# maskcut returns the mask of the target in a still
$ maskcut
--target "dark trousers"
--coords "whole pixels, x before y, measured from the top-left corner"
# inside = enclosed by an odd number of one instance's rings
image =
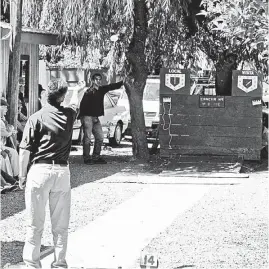
[[[90,154],[91,141],[91,137],[92,133],[94,137],[94,147],[92,157],[92,159],[96,160],[100,157],[101,149],[103,142],[104,139],[102,127],[100,121],[97,117],[87,116],[83,116],[82,118],[81,116],[81,121],[83,129],[83,155],[84,161],[91,159]]]

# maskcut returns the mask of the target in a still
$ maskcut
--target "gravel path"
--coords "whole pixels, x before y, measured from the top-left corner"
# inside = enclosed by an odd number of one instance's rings
[[[177,217],[169,227],[150,242],[144,251],[156,253],[159,257],[161,269],[198,268],[216,269],[220,268],[253,269],[268,268],[267,252],[268,248],[268,179],[265,172],[250,174],[250,178],[246,180],[244,184],[232,185],[212,186],[212,190],[190,209]],[[70,160],[72,193],[72,207],[69,233],[73,232],[92,221],[133,196],[144,188],[144,184],[126,184],[122,183],[112,184],[96,184],[101,180],[132,166],[130,162],[131,154],[131,147],[116,150],[108,148],[105,152],[109,164],[102,166],[85,166],[80,158],[81,151],[73,152]],[[1,198],[1,208],[2,218],[0,222],[1,258],[2,267],[8,263],[14,264],[22,261],[22,252],[26,230],[25,223],[24,191],[4,194]],[[52,239],[48,214],[46,220],[41,249],[45,249],[52,245]],[[143,166],[139,166],[139,171],[143,171]],[[251,171],[248,165],[246,171]],[[137,268],[139,261],[133,267]]]
[[[74,232],[77,228],[82,227],[113,208],[143,189],[143,185],[111,184],[94,184],[100,179],[110,176],[124,168],[130,158],[130,148],[123,150],[124,154],[113,155],[113,150],[105,151],[108,164],[104,166],[97,165],[91,166],[84,165],[80,155],[81,151],[75,152],[70,158],[71,183],[72,191],[72,198],[71,215],[69,231],[70,233]],[[19,191],[5,194],[1,196],[1,220],[0,224],[1,258],[1,268],[8,263],[15,264],[22,261],[22,253],[26,231],[24,191]],[[46,221],[43,234],[42,243],[42,250],[48,249],[52,244],[51,228],[48,209],[47,207]]]
[[[151,241],[151,243],[143,250],[147,253],[154,253],[158,255],[160,263],[160,268],[174,269],[185,268],[197,268],[217,269],[221,268],[230,269],[257,269],[268,268],[268,174],[262,173],[257,175],[253,174],[244,184],[229,186],[216,186],[195,206],[176,219],[171,226]]]

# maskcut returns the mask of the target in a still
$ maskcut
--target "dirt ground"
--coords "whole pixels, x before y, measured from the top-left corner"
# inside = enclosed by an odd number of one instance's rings
[[[112,175],[123,171],[135,174],[160,174],[165,168],[173,169],[177,165],[174,159],[165,158],[160,158],[159,153],[151,155],[149,163],[139,163],[133,160],[132,155],[131,143],[127,142],[123,142],[118,148],[105,147],[103,150],[103,156],[108,161],[108,165],[94,165],[90,166],[84,165],[81,154],[82,150],[81,146],[74,146],[70,156],[71,186],[75,193],[73,211],[72,215],[76,217],[76,221],[70,220],[70,232],[71,232],[95,219],[143,189],[142,184],[103,184],[87,187],[90,183],[106,178]],[[2,267],[9,264],[15,264],[22,261],[22,251],[24,243],[25,233],[25,217],[24,212],[25,206],[24,195],[24,191],[18,191],[5,194],[1,196],[1,220],[0,224],[1,234],[1,263]],[[168,267],[174,265],[170,268],[184,268],[179,266],[175,267],[177,263],[173,254],[179,246],[178,230],[183,228],[189,218],[189,225],[194,220],[190,220],[198,212],[203,211],[203,208],[198,208],[192,212],[186,213],[185,219],[176,220],[174,224],[158,238],[154,239],[152,243],[146,249],[153,250],[163,256],[163,260]],[[222,212],[220,208],[213,208],[217,201],[225,209],[235,203],[241,204],[237,201],[245,190],[239,190],[240,195],[237,196],[227,188],[222,190],[222,201],[217,190],[204,203],[210,203],[210,217],[202,218],[200,215],[200,220],[205,222],[203,229],[206,234],[206,225],[213,221],[215,212],[221,216]],[[267,186],[267,179],[261,179],[261,175],[268,171],[268,160],[264,159],[258,162],[256,161],[245,161],[242,166],[241,173],[247,173],[255,177],[257,174],[257,182],[264,185],[254,185],[257,189],[262,188],[265,196],[268,198],[267,191],[263,188]],[[268,222],[263,216],[266,209],[265,201],[262,202],[262,214],[259,215],[259,210],[253,217],[251,221],[247,220],[243,221],[241,225],[246,225],[239,233],[244,233],[244,229],[248,229],[247,225],[251,225],[258,230],[261,228],[261,233],[257,235],[262,243],[262,250],[258,249],[259,253],[263,256],[267,240],[266,231],[268,231]],[[50,231],[47,226],[44,231],[42,249],[45,250],[51,246],[51,238]],[[234,214],[231,223],[236,229],[240,229],[240,225],[236,225],[238,215]],[[211,267],[206,261],[202,261],[205,265],[210,267],[197,266],[194,268],[226,268],[224,267]],[[207,240],[202,233],[200,236],[194,236],[192,240]],[[165,252],[164,244],[171,246],[170,253]],[[246,266],[246,268],[258,269],[267,267],[255,267],[252,260],[252,266]],[[250,199],[257,197],[258,193],[248,193]],[[223,216],[229,219],[229,214],[228,210]],[[184,252],[187,253],[191,250],[185,246]],[[185,241],[192,245],[193,241],[188,242],[187,237]],[[228,204],[225,199],[230,196]],[[228,268],[241,268],[236,266],[232,266]],[[263,257],[260,266],[265,262]],[[90,204],[90,210],[85,204]],[[253,258],[260,258],[259,254]],[[196,229],[194,223],[192,229]],[[192,234],[194,231],[187,231]],[[254,221],[257,217],[257,223]],[[243,248],[247,248],[247,244]]]

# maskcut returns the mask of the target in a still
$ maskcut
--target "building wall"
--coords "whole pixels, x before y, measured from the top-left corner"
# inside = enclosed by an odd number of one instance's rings
[[[39,50],[38,45],[34,44],[24,44],[23,42],[21,49],[21,54],[24,55],[29,55],[29,62],[30,60],[29,67],[29,100],[28,107],[29,115],[30,115],[37,111],[38,107],[38,90],[39,70]]]
[[[39,68],[39,49],[38,44],[31,44],[21,43],[21,55],[29,55],[29,93],[28,114],[31,115],[36,111],[38,107],[38,90]],[[8,77],[8,73],[9,51],[9,40],[1,40],[0,51],[1,51],[0,64],[0,88],[1,96],[6,96],[6,92]]]
[[[8,74],[8,70],[9,54],[9,41],[5,40],[1,40],[0,43],[0,50],[1,54],[0,61],[0,92],[1,96],[6,96],[6,91]]]

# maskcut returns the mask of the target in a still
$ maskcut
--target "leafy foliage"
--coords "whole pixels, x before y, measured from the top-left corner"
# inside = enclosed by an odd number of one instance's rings
[[[87,50],[87,56],[82,62],[82,55],[80,47],[73,48],[70,46],[50,46],[40,45],[40,59],[44,59],[48,67],[53,67],[58,66],[56,67],[77,68],[84,68],[97,69],[102,67],[101,64],[102,57],[100,54],[98,49],[92,50]]]
[[[207,0],[203,0],[202,3],[204,10],[196,15],[204,17],[204,21],[202,26],[194,37],[195,43],[197,47],[203,50],[214,63],[223,62],[223,58],[234,55],[237,60],[237,64],[241,62],[253,62],[254,67],[266,76],[268,75],[268,22],[267,18],[268,14],[267,9],[268,9],[266,1],[256,0],[227,0],[223,1],[219,0],[215,1]]]
[[[134,31],[134,1],[132,0],[68,0],[57,0],[53,1],[45,0],[29,0],[24,2],[23,13],[24,15],[23,22],[25,26],[33,27],[60,33],[63,46],[57,49],[66,49],[65,45],[70,45],[74,51],[78,46],[80,55],[79,57],[83,62],[91,50],[98,49],[101,56],[104,60],[104,64],[109,64],[111,68],[116,68],[121,71],[124,66],[125,54],[130,44]],[[188,61],[188,57],[182,44],[186,38],[187,29],[183,24],[183,16],[188,16],[188,4],[192,1],[188,0],[171,1],[167,0],[147,0],[147,38],[145,51],[148,69],[151,72],[159,68],[163,63],[170,64],[176,64],[177,62]],[[116,41],[111,41],[109,37],[114,36],[118,37]]]

